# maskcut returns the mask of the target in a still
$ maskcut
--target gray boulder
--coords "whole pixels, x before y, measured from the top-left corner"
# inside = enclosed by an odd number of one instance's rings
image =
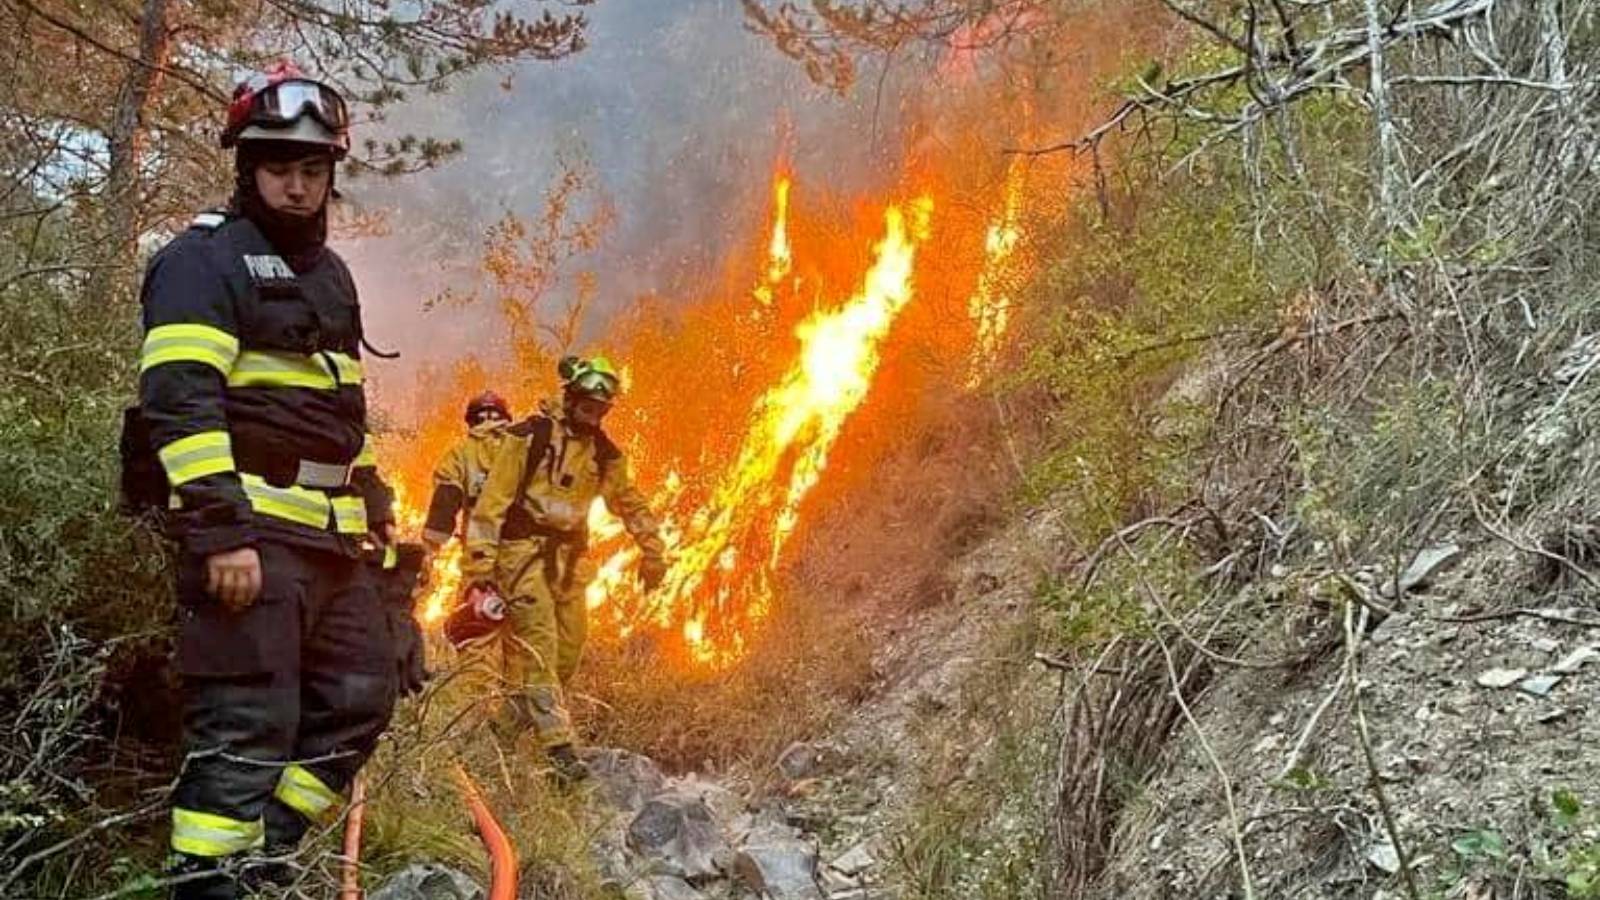
[[[606,748],[586,755],[585,762],[600,798],[616,808],[630,812],[639,810],[648,798],[663,790],[667,779],[654,762],[647,757],[619,749]]]
[[[484,900],[486,893],[472,878],[457,870],[434,864],[414,864],[394,874],[376,889],[366,895],[369,900]]]
[[[709,808],[701,798],[669,790],[647,799],[627,827],[626,841],[628,848],[651,863],[657,873],[677,876],[691,882],[716,878],[725,867],[729,851],[728,845]]]
[[[807,841],[780,833],[755,834],[735,856],[735,872],[749,888],[775,900],[825,900],[817,881],[817,850]]]

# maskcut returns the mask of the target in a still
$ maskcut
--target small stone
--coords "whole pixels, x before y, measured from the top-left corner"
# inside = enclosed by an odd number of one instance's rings
[[[821,888],[830,898],[860,887],[860,883],[857,879],[839,872],[830,867],[823,867],[819,873],[819,880]]]
[[[1561,720],[1567,716],[1568,710],[1564,708],[1557,708],[1541,713],[1535,718],[1535,722],[1539,724],[1549,724]]]
[[[1556,663],[1550,670],[1553,674],[1562,675],[1576,674],[1583,666],[1592,660],[1600,658],[1600,650],[1592,645],[1578,648]]]
[[[1462,551],[1458,545],[1450,543],[1427,548],[1418,553],[1411,563],[1399,576],[1399,589],[1402,594],[1426,585],[1430,579],[1459,557]],[[1386,579],[1379,591],[1386,597],[1392,597],[1394,593],[1394,584]]]
[[[830,866],[834,869],[847,875],[853,876],[876,865],[876,861],[867,846],[867,842],[863,841],[853,846],[831,862]]]
[[[1395,847],[1387,841],[1377,841],[1369,847],[1366,854],[1366,860],[1375,867],[1386,874],[1393,875],[1400,870],[1400,860],[1399,855]]]
[[[1528,642],[1532,648],[1540,652],[1547,653],[1552,653],[1559,649],[1560,643],[1553,639],[1545,637],[1535,637]]]
[[[1534,696],[1541,697],[1547,696],[1561,680],[1561,675],[1537,675],[1525,679],[1519,682],[1517,686],[1519,690]]]
[[[1528,673],[1526,669],[1518,668],[1514,669],[1494,668],[1481,673],[1476,678],[1477,684],[1486,688],[1499,689],[1508,687],[1523,679]]]

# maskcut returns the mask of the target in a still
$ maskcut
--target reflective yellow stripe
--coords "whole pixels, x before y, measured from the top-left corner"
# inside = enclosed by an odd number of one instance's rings
[[[264,828],[261,820],[245,821],[205,812],[175,807],[173,811],[171,845],[173,850],[188,855],[215,858],[258,848],[264,844]]]
[[[235,470],[230,435],[225,431],[216,430],[197,433],[171,442],[158,450],[158,456],[167,474],[170,484],[175,487],[205,476]]]
[[[386,570],[397,568],[398,560],[398,551],[395,545],[393,543],[385,545],[382,562],[382,568]]]
[[[145,336],[140,355],[140,372],[162,364],[177,362],[195,362],[211,366],[226,376],[239,354],[238,340],[227,332],[211,326],[195,324],[174,324],[154,327]]]
[[[228,375],[228,386],[233,387],[294,387],[333,390],[342,385],[360,385],[363,377],[360,361],[341,353],[308,354],[274,351],[246,350],[239,355]]]
[[[313,821],[321,822],[327,820],[343,800],[340,796],[309,770],[297,764],[291,764],[282,772],[273,795],[286,805]]]
[[[364,372],[360,360],[346,354],[336,353],[329,353],[328,356],[335,364],[339,381],[343,384],[361,384],[364,379]]]
[[[333,513],[338,531],[343,534],[364,535],[368,530],[368,524],[364,498],[357,496],[339,496],[331,498]]]
[[[373,446],[372,436],[368,433],[364,438],[362,446],[352,465],[355,467],[375,467],[377,462]]]
[[[268,484],[259,476],[248,473],[241,473],[241,480],[252,507],[255,512],[319,529],[327,529],[332,511],[330,500],[326,494],[317,490],[297,487],[279,488]]]

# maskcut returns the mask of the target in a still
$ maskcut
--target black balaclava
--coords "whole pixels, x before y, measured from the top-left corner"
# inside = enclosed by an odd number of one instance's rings
[[[284,214],[269,208],[257,189],[254,173],[258,165],[270,162],[288,162],[316,155],[332,156],[331,152],[310,146],[303,142],[250,140],[240,142],[236,156],[236,174],[235,191],[230,206],[232,211],[251,220],[296,272],[311,268],[320,256],[326,240],[328,198],[332,198],[334,172],[330,171],[329,189],[322,206],[314,216],[302,217]]]

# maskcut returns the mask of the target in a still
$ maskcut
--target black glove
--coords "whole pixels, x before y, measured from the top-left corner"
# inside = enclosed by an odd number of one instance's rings
[[[399,690],[403,697],[421,692],[429,677],[426,667],[426,644],[420,628],[414,617],[412,598],[426,561],[426,549],[419,544],[403,543],[397,546],[397,561],[394,568],[383,571],[387,604],[390,615],[390,626]]]
[[[398,685],[401,696],[410,696],[421,692],[431,676],[426,667],[426,644],[420,627],[408,608],[391,607],[391,627],[394,638]]]

